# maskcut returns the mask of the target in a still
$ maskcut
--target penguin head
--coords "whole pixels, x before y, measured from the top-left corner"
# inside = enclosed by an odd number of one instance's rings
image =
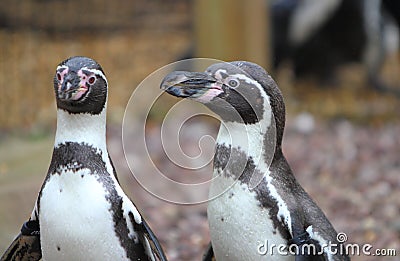
[[[108,85],[106,77],[100,65],[92,59],[86,57],[76,56],[65,60],[58,65],[54,78],[54,86],[57,104],[58,108],[73,114],[80,113],[99,114],[106,107],[107,93],[107,89]]]
[[[207,68],[205,72],[198,72],[176,71],[169,74],[165,77],[161,84],[161,88],[170,94],[177,97],[188,98],[202,103],[220,116],[223,121],[228,122],[237,122],[247,124],[254,124],[264,120],[274,120],[276,125],[277,143],[280,144],[282,139],[285,120],[285,107],[282,95],[277,85],[270,75],[260,65],[245,61],[234,61],[234,62],[214,64]]]

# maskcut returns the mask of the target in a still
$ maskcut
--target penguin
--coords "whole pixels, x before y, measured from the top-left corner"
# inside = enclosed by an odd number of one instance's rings
[[[341,66],[352,63],[361,63],[365,69],[366,80],[371,87],[379,91],[400,94],[395,86],[387,86],[381,72],[386,59],[398,50],[399,38],[400,12],[398,1],[388,0],[355,0],[351,1],[335,0],[320,1],[316,0],[299,1],[295,0],[275,0],[271,2],[271,13],[273,65],[275,71],[288,60],[293,66],[293,72],[296,79],[304,79],[310,76],[316,78],[322,85],[333,86],[338,84],[337,70]]]
[[[54,78],[54,86],[57,108],[57,127],[53,152],[50,165],[29,220],[23,225],[20,233],[1,257],[1,261],[16,260],[94,260],[157,260],[167,260],[160,244],[136,207],[123,191],[118,181],[114,167],[107,150],[106,139],[106,117],[108,82],[103,70],[97,62],[87,57],[76,56],[67,59],[58,65]]]
[[[245,61],[214,63],[203,72],[175,71],[165,76],[160,85],[161,89],[174,96],[193,100],[203,104],[220,117],[221,123],[217,138],[213,166],[213,174],[209,191],[209,200],[207,210],[211,241],[211,245],[204,256],[204,260],[300,260],[350,260],[344,249],[343,240],[337,239],[338,234],[321,210],[296,180],[291,169],[282,152],[282,143],[285,121],[285,105],[281,92],[272,77],[259,65]]]

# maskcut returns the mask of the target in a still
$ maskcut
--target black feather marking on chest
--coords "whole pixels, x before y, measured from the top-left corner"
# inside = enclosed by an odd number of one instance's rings
[[[227,147],[221,144],[217,144],[214,160],[214,169],[218,169],[223,170],[222,174],[227,177],[230,177],[237,180],[242,184],[249,185],[252,175],[262,175],[256,166],[252,157],[248,157],[244,152],[231,146]],[[286,225],[277,218],[279,209],[278,207],[278,203],[271,195],[266,182],[264,178],[259,185],[249,191],[254,191],[260,208],[264,208],[269,210],[269,217],[272,221],[274,225],[274,228],[278,230],[282,237],[288,240],[291,238],[289,231]]]
[[[127,257],[131,260],[148,260],[149,258],[145,252],[142,242],[136,243],[129,236],[129,230],[127,225],[127,221],[123,214],[123,199],[121,195],[119,195],[116,189],[117,185],[112,177],[115,173],[114,168],[112,173],[107,172],[106,164],[103,160],[102,155],[93,147],[83,143],[67,142],[55,148],[54,149],[52,159],[46,179],[39,194],[38,206],[38,210],[40,214],[40,201],[43,189],[53,174],[54,175],[62,175],[60,171],[61,169],[66,168],[70,170],[74,173],[81,169],[90,169],[90,175],[95,175],[99,183],[101,183],[107,193],[106,199],[110,204],[111,206],[109,210],[113,218],[115,232],[122,246],[126,251]],[[74,214],[79,215],[79,213]]]
[[[91,174],[95,174],[100,175],[103,173],[107,173],[106,164],[103,160],[101,151],[100,154],[95,147],[82,143],[70,142],[65,143],[61,144],[53,150],[52,160],[48,171],[48,175],[58,174],[61,175],[62,167],[75,172],[84,168],[89,169]]]

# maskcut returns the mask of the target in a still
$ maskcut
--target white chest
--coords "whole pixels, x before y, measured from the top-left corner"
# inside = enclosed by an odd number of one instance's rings
[[[224,193],[210,201],[208,207],[208,216],[211,238],[214,251],[217,260],[294,260],[294,256],[283,256],[278,253],[276,248],[266,252],[266,247],[270,248],[273,243],[278,247],[281,243],[282,246],[286,245],[286,241],[282,238],[277,230],[275,230],[267,209],[259,207],[254,192],[249,191],[246,185],[236,182],[233,186]],[[215,195],[233,182],[233,178],[221,178],[216,182],[212,183],[210,189],[210,195]]]
[[[102,184],[97,181],[96,175],[91,175],[89,169],[82,169],[74,173],[69,170],[63,171],[62,175],[53,174],[43,188],[40,200],[40,211],[39,216],[41,232],[41,245],[44,260],[127,260],[125,251],[121,246],[119,239],[114,231],[114,225],[112,213],[110,212],[111,204],[106,198],[108,194]]]

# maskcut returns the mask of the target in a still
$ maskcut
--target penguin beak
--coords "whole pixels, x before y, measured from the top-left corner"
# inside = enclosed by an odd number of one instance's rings
[[[72,73],[66,75],[62,83],[60,85],[59,83],[58,92],[58,97],[60,100],[69,101],[74,101],[78,100],[87,92],[88,88],[89,87],[83,86],[81,84],[81,78],[76,74]]]
[[[211,76],[206,73],[194,72],[180,71],[176,71],[169,74],[165,77],[161,83],[160,88],[170,94],[177,97],[186,98],[190,98],[204,103],[209,101],[216,96],[223,92],[222,87],[215,78]]]

